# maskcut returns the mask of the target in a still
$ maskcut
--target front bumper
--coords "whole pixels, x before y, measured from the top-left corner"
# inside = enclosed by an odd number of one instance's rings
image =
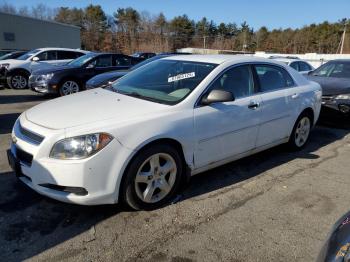
[[[20,130],[21,125],[16,123],[13,134],[13,141],[8,155],[9,162],[19,179],[28,186],[37,192],[48,197],[64,202],[85,205],[89,205],[112,204],[118,202],[119,189],[119,185],[125,164],[131,151],[122,146],[116,139],[113,139],[105,148],[89,158],[81,160],[61,160],[49,158],[49,153],[54,143],[58,138],[52,139],[55,134],[46,136],[40,144],[34,144]],[[25,130],[32,130],[33,124],[25,125]],[[40,126],[36,132],[41,128]]]
[[[48,81],[37,81],[37,77],[39,76],[32,75],[29,77],[28,84],[29,88],[34,91],[39,93],[48,94],[55,94],[58,92],[57,89],[57,85],[53,85]]]
[[[344,99],[336,99],[335,96],[323,96],[322,99],[322,106],[325,107],[338,111],[344,114],[350,114],[350,100]]]

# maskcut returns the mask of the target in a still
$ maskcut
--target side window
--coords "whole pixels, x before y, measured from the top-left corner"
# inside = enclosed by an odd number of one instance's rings
[[[42,52],[37,55],[35,56],[39,58],[39,61],[46,61],[47,60],[47,56],[48,52]]]
[[[111,67],[112,65],[112,56],[110,55],[102,55],[104,56],[99,56],[95,61],[95,67]]]
[[[293,80],[289,74],[283,69],[278,67],[266,65],[258,65],[256,66],[255,66],[259,81],[260,85],[261,92],[266,92],[284,88],[289,87],[295,86],[295,84]]]
[[[75,58],[81,57],[81,56],[85,55],[85,53],[77,52],[75,52]]]
[[[57,60],[57,52],[55,51],[48,51],[47,54],[47,60]]]
[[[254,79],[250,64],[244,66],[240,66],[230,69],[221,75],[212,85],[211,89],[222,89],[228,91],[232,93],[236,99],[239,98],[249,96],[254,94]]]
[[[57,51],[57,59],[60,60],[73,59],[77,58],[76,52],[68,51]]]
[[[310,71],[311,69],[311,68],[307,63],[303,62],[299,62],[299,71]]]
[[[116,66],[130,66],[131,64],[131,59],[129,57],[123,56],[116,56],[115,63]]]
[[[294,68],[296,71],[301,71],[299,68],[298,62],[292,62],[290,65],[290,67]]]

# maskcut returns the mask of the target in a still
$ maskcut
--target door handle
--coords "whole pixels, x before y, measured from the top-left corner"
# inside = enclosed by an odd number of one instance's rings
[[[260,105],[260,103],[256,102],[251,102],[248,106],[249,109],[253,109],[253,110],[257,109]]]
[[[300,96],[298,95],[300,94],[296,93],[291,96],[293,98],[291,99],[296,99]]]

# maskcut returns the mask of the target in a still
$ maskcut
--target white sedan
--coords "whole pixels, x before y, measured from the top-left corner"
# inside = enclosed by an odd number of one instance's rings
[[[160,207],[169,201],[188,177],[280,144],[287,143],[294,149],[302,149],[306,143],[312,127],[318,119],[321,106],[321,87],[316,83],[310,82],[286,65],[271,60],[252,57],[221,55],[188,55],[164,58],[145,65],[123,77],[106,89],[96,89],[42,103],[24,112],[14,124],[11,148],[8,152],[9,161],[19,179],[40,194],[62,201],[86,205],[108,204],[123,202],[136,209],[152,209]]]

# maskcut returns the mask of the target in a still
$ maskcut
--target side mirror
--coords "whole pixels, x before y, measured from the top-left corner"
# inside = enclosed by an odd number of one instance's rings
[[[314,71],[315,70],[312,70],[308,72],[307,75],[311,75]]]
[[[85,67],[88,69],[96,68],[94,67],[96,66],[92,63],[89,64]]]
[[[37,62],[40,60],[39,57],[34,57],[33,56],[32,61]]]
[[[202,105],[209,105],[213,103],[223,102],[227,102],[234,101],[235,99],[232,93],[224,90],[213,89],[205,98],[204,96],[201,102]]]

